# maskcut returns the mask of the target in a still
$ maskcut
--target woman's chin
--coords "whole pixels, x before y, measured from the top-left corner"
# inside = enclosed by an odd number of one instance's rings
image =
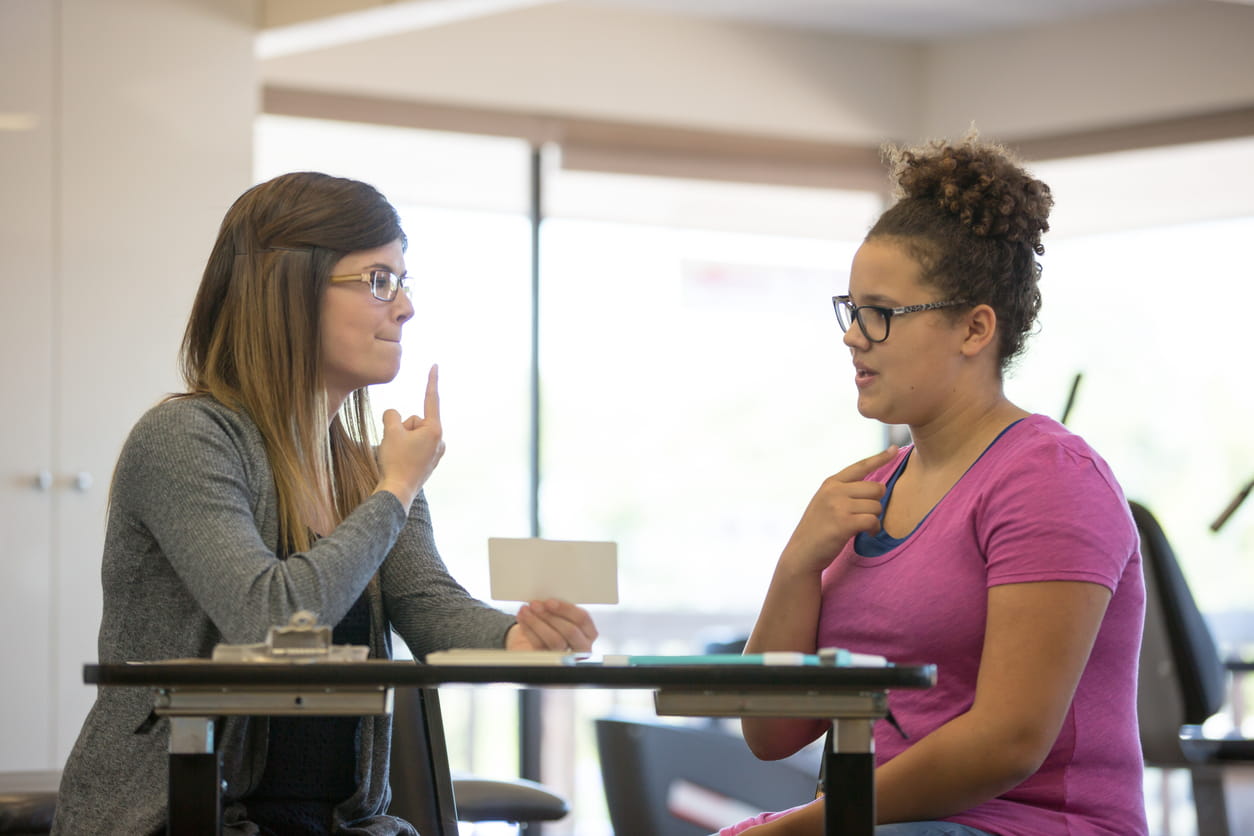
[[[872,399],[860,397],[857,402],[857,410],[863,417],[889,425],[905,424],[909,423],[906,417],[896,413],[887,405]]]
[[[859,393],[856,405],[858,411],[863,417],[875,420],[882,420],[879,409],[873,399],[867,397]]]

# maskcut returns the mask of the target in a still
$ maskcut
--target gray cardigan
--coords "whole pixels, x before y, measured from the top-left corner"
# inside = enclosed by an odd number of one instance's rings
[[[308,551],[277,559],[277,505],[273,478],[260,433],[248,417],[204,396],[168,401],[150,410],[131,431],[115,470],[102,565],[104,604],[99,637],[99,660],[104,663],[209,656],[217,643],[261,643],[270,625],[285,624],[298,609],[313,610],[322,624],[336,625],[365,590],[371,608],[371,657],[390,657],[389,624],[417,657],[448,647],[500,647],[514,618],[475,599],[449,575],[436,550],[426,501],[421,492],[407,513],[391,492],[375,493]],[[135,733],[152,708],[152,694],[143,688],[102,688],[64,769],[53,832],[64,834],[151,834],[165,830],[168,724],[162,721],[147,733]],[[358,791],[336,809],[337,834],[414,834],[413,828],[384,814],[389,798],[388,769],[390,718],[363,717],[359,726]],[[255,787],[265,766],[266,718],[228,718],[218,731],[223,761],[226,834],[256,834],[239,801]]]

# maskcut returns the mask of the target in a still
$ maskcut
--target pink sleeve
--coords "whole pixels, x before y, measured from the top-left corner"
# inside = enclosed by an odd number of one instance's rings
[[[982,551],[987,557],[987,586],[1033,581],[1066,580],[1094,582],[1114,591],[1137,544],[1127,503],[1104,462],[1084,448],[1065,444],[1031,446],[1015,457],[989,488],[998,496],[977,512],[988,515],[976,529],[982,533]]]

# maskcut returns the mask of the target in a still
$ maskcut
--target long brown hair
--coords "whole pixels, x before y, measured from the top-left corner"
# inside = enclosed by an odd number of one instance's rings
[[[310,514],[330,503],[337,523],[370,494],[379,476],[370,441],[371,418],[366,390],[353,392],[335,417],[328,416],[320,358],[320,310],[332,267],[345,255],[405,240],[396,211],[377,190],[365,183],[311,172],[285,174],[249,189],[234,202],[223,221],[197,293],[182,344],[181,365],[189,396],[210,396],[229,407],[247,413],[261,432],[274,476],[279,512],[279,551],[303,551],[311,545]]]

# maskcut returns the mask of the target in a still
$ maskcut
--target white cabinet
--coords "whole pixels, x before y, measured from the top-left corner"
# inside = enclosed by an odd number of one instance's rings
[[[0,0],[0,379],[5,405],[0,442],[0,663],[5,685],[0,694],[0,770],[59,768],[95,695],[82,681],[82,664],[95,660],[100,610],[100,560],[108,487],[116,456],[131,425],[147,407],[178,386],[176,354],[192,297],[223,212],[251,180],[252,123],[257,103],[251,0]]]
[[[42,4],[3,1],[0,34],[0,162],[0,366],[0,389],[5,407],[0,435],[0,623],[0,667],[4,672],[0,769],[13,769],[52,758],[53,707],[51,697],[53,658],[49,614],[53,580],[51,549],[53,491],[51,411],[53,396],[53,337],[57,282],[57,260],[53,235],[54,119],[53,24]]]

